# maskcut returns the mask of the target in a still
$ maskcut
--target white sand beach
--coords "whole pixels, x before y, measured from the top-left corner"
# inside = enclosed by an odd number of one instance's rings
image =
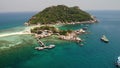
[[[24,32],[15,32],[15,33],[3,34],[0,35],[0,37],[2,37],[14,35],[19,35],[26,34],[30,34],[32,33]]]
[[[35,27],[37,26],[29,26],[31,27],[26,27],[25,29],[21,31],[15,32],[6,33],[0,34],[0,37],[2,37],[14,35],[20,35],[27,34],[31,34],[30,29]]]

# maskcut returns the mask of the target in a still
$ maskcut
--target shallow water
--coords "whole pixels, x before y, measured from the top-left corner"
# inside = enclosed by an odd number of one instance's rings
[[[9,48],[0,49],[0,68],[116,68],[114,64],[117,58],[120,54],[120,42],[119,38],[120,32],[119,25],[120,27],[120,11],[87,11],[89,12],[97,17],[100,21],[99,23],[89,25],[88,28],[89,34],[81,35],[80,37],[86,41],[82,43],[85,45],[81,47],[80,45],[74,42],[67,41],[63,41],[58,39],[53,36],[54,37],[49,37],[44,39],[40,39],[47,45],[51,44],[55,44],[57,46],[53,49],[40,51],[34,50],[35,45],[36,46],[39,46],[35,39],[30,35],[24,35],[12,36],[4,37],[0,38],[0,47],[2,47],[4,46]],[[81,28],[87,25],[80,25],[76,24],[78,25],[68,25],[60,27],[62,29],[71,29],[73,30]],[[105,43],[100,40],[100,38],[102,34],[105,34],[108,38],[111,41],[107,44]],[[10,47],[9,46],[11,45],[15,45]]]

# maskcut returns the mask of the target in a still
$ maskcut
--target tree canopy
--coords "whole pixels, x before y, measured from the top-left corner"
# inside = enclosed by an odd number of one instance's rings
[[[89,13],[86,12],[82,10],[78,7],[76,6],[72,7],[68,7],[64,5],[56,5],[58,6],[53,6],[46,8],[42,11],[38,13],[33,16],[32,16],[28,22],[31,24],[38,24],[36,23],[45,24],[52,24],[60,22],[63,23],[76,22],[87,21],[92,20],[92,19]]]

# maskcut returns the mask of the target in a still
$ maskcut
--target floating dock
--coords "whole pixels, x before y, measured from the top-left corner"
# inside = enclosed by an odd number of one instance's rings
[[[51,49],[55,47],[55,45],[51,45],[47,46],[41,41],[37,38],[36,38],[38,42],[40,45],[39,47],[35,47],[36,50],[42,50],[47,49]]]

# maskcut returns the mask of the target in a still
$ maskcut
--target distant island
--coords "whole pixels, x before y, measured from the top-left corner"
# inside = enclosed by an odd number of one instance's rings
[[[78,42],[78,43],[82,41],[82,39],[78,37],[78,35],[86,33],[87,32],[83,29],[82,28],[77,30],[69,30],[71,29],[65,30],[61,30],[58,28],[54,26],[58,25],[71,24],[78,24],[91,23],[89,24],[97,22],[96,18],[88,13],[80,9],[78,9],[80,8],[76,6],[74,7],[68,7],[64,5],[59,5],[57,6],[53,6],[46,8],[42,11],[36,14],[29,19],[28,22],[25,23],[25,25],[30,26],[34,26],[27,32],[33,34],[34,34],[34,35],[37,40],[41,45],[40,47],[36,47],[35,49],[41,50],[47,48],[51,48],[55,47],[53,45],[49,47],[48,46],[46,47],[39,39],[51,36],[51,35],[55,35],[58,38],[64,40],[73,41]]]

